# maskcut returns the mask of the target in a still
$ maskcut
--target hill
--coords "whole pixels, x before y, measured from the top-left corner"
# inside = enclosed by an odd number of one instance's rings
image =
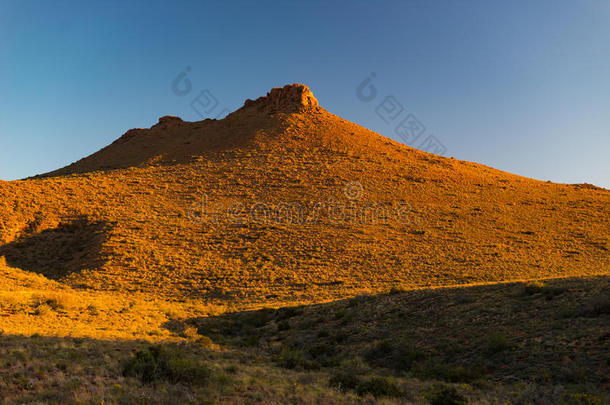
[[[550,403],[575,405],[608,403],[609,374],[608,297],[610,191],[587,185],[551,184],[503,172],[479,164],[433,155],[404,146],[325,111],[305,85],[291,85],[274,89],[220,120],[185,122],[176,117],[163,117],[150,129],[133,129],[97,153],[56,171],[25,180],[0,183],[0,389],[3,403],[105,403],[110,404],[241,403],[352,404],[356,403],[511,404]]]
[[[103,150],[56,172],[22,181],[0,183],[0,241],[0,253],[11,266],[38,273],[75,288],[139,292],[174,300],[193,298],[214,302],[228,300],[249,303],[315,302],[386,290],[393,286],[409,287],[442,286],[529,279],[607,274],[610,267],[608,225],[610,218],[610,191],[583,185],[554,184],[525,178],[480,165],[415,150],[333,115],[320,107],[310,90],[301,84],[277,88],[220,120],[185,122],[175,117],[163,117],[153,128],[131,130]]]

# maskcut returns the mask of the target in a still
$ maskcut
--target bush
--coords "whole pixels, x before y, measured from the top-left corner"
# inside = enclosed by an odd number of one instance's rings
[[[370,379],[362,382],[356,387],[356,391],[358,395],[362,396],[369,393],[376,397],[388,396],[389,397],[397,397],[404,396],[404,393],[391,379],[383,377],[373,377]]]
[[[363,396],[367,394],[371,394],[375,397],[381,397],[385,396],[390,397],[397,397],[404,396],[404,392],[390,379],[385,377],[372,377],[366,380],[352,373],[343,372],[343,373],[336,374],[330,378],[329,383],[330,386],[337,388],[343,392],[347,392],[349,390],[355,391],[359,396]]]
[[[314,359],[322,365],[326,367],[338,365],[339,361],[337,359],[337,348],[333,345],[322,343],[318,343],[309,348],[308,353],[312,359]]]
[[[284,347],[276,359],[279,366],[290,369],[303,370],[315,370],[320,368],[320,364],[316,362],[309,359],[303,351],[295,349],[288,347]]]
[[[350,390],[355,390],[362,382],[361,378],[351,373],[344,372],[332,376],[329,381],[329,385],[338,389],[343,392]]]
[[[310,347],[308,351],[310,355],[314,358],[323,357],[328,357],[332,356],[336,354],[336,347],[329,344],[322,343],[318,343]]]
[[[506,336],[497,332],[492,334],[489,338],[487,342],[486,351],[491,354],[499,353],[513,348],[513,346],[509,340]]]
[[[443,385],[435,385],[423,395],[429,401],[431,405],[464,405],[468,403],[465,397],[460,394],[455,388]]]
[[[178,351],[177,348],[168,349],[161,346],[153,346],[145,350],[136,352],[133,357],[127,360],[123,363],[123,375],[126,377],[136,377],[145,383],[150,383],[161,380],[168,381],[174,383],[203,384],[207,382],[211,374],[210,369],[204,364],[194,359],[186,358],[186,354]]]

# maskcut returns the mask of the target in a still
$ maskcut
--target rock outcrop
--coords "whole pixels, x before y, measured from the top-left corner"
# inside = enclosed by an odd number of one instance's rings
[[[314,108],[319,106],[318,102],[309,88],[302,84],[292,84],[281,87],[272,88],[266,95],[255,100],[246,100],[243,108],[250,108],[254,107],[260,110],[269,110],[272,112],[299,112],[309,108]]]

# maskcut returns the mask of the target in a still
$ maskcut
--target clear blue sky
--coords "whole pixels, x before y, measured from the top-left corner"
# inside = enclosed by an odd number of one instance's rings
[[[21,178],[61,167],[104,147],[132,127],[150,127],[162,115],[177,115],[188,121],[200,119],[189,103],[201,90],[208,89],[220,101],[216,111],[239,108],[245,99],[261,96],[272,87],[295,82],[308,84],[323,106],[338,115],[398,140],[393,127],[378,116],[375,107],[389,95],[404,106],[404,114],[412,113],[446,146],[446,155],[478,162],[521,175],[560,182],[587,182],[610,188],[610,2],[602,0],[480,1],[328,1],[270,2],[266,1],[214,2],[99,1],[5,1],[0,2],[0,179]],[[356,97],[356,87],[373,71],[377,98],[367,104]],[[184,97],[172,92],[172,80],[188,66],[193,90]]]

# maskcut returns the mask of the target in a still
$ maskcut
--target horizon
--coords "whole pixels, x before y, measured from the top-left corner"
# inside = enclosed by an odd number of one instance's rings
[[[161,116],[176,115],[189,122],[221,116],[242,106],[245,100],[259,98],[272,88],[298,82],[309,86],[322,107],[330,112],[387,137],[420,149],[427,149],[421,141],[432,135],[439,143],[432,149],[448,157],[484,164],[503,171],[540,180],[561,183],[588,183],[610,189],[608,94],[610,83],[605,73],[610,65],[608,43],[610,6],[602,1],[489,4],[480,1],[458,4],[416,2],[388,2],[383,5],[355,2],[347,9],[337,4],[261,6],[245,2],[208,6],[186,1],[181,9],[167,7],[161,2],[123,4],[115,1],[104,7],[68,2],[57,4],[9,2],[0,6],[0,52],[4,63],[0,65],[0,131],[3,141],[0,180],[21,179],[58,169],[93,153],[113,142],[130,128],[153,126]],[[410,115],[425,134],[411,145],[395,128]],[[204,94],[214,99],[215,109],[193,108],[193,99]],[[174,85],[179,76],[192,84],[189,91]]]

